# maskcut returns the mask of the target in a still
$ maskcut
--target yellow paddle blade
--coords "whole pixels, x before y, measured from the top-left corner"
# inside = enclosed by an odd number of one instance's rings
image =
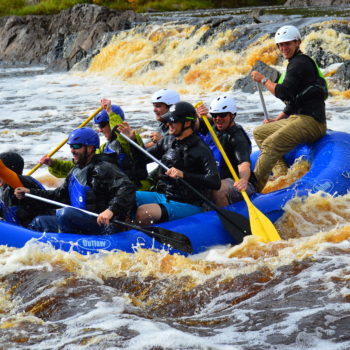
[[[246,199],[246,204],[247,204],[250,221],[250,225],[252,234],[258,237],[260,241],[266,243],[281,240],[281,238],[275,227],[271,221],[257,208],[256,208],[248,198],[248,202]]]

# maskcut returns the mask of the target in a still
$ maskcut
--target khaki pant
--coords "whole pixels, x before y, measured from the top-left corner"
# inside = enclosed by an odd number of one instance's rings
[[[254,138],[261,152],[255,166],[254,172],[258,180],[257,187],[258,191],[261,191],[265,185],[272,170],[275,165],[282,162],[282,156],[300,144],[305,143],[311,143],[316,141],[326,133],[326,124],[320,123],[310,116],[302,115],[292,115],[288,118],[266,124],[257,127],[254,131]]]

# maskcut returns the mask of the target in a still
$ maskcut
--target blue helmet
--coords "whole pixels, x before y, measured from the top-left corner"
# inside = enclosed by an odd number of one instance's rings
[[[123,119],[121,120],[125,120],[125,117],[124,112],[120,106],[116,105],[112,104],[114,105],[111,105],[112,112],[114,112],[116,114],[121,115],[119,116]]]
[[[109,122],[109,117],[108,113],[104,110],[101,110],[94,118],[94,122],[95,124],[99,124],[105,122]]]
[[[69,145],[74,144],[81,144],[85,146],[93,145],[96,149],[99,148],[100,144],[100,140],[98,135],[96,131],[90,128],[86,127],[82,127],[72,131],[69,135],[68,138],[68,142],[67,142]]]

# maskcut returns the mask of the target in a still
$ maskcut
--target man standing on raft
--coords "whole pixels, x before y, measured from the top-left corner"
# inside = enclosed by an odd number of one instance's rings
[[[264,125],[257,127],[254,131],[254,138],[261,152],[256,164],[254,171],[258,181],[257,187],[259,191],[263,189],[274,166],[283,163],[283,155],[301,143],[312,143],[322,137],[326,132],[325,99],[327,95],[327,87],[326,82],[315,62],[311,58],[300,51],[301,37],[298,29],[290,25],[279,28],[275,35],[275,41],[284,58],[289,61],[284,79],[281,83],[275,83],[265,77],[257,71],[252,71],[251,76],[253,80],[264,85],[272,94],[286,103],[286,107],[276,118],[265,121]]]

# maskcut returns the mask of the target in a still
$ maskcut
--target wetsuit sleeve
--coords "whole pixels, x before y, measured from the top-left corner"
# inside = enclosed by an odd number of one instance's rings
[[[115,217],[120,220],[125,220],[135,205],[135,186],[131,181],[118,167],[106,162],[103,162],[96,166],[93,171],[91,184],[93,191],[97,194],[108,198],[108,209],[112,211]]]
[[[184,172],[184,180],[188,182],[196,188],[200,183],[200,187],[217,190],[221,187],[221,182],[217,166],[214,158],[209,148],[204,144],[197,147],[195,161],[198,165],[198,169],[201,169],[200,173],[196,173]]]
[[[231,140],[228,150],[224,151],[227,152],[229,158],[234,157],[237,164],[240,164],[244,162],[250,162],[251,146],[243,135],[241,135]]]
[[[17,217],[20,221],[23,226],[27,226],[32,219],[36,216],[41,215],[46,215],[51,214],[51,210],[58,208],[49,204],[45,204],[41,201],[34,199],[29,198],[25,198],[20,200],[17,200],[18,204],[18,208],[16,214]],[[21,174],[20,178],[24,186],[31,189],[32,194],[34,189],[43,189],[38,182],[34,180],[31,176],[22,176]]]
[[[156,158],[160,160],[165,152],[164,147],[165,139],[164,137],[161,139],[153,146],[147,149],[148,153],[149,153]],[[153,161],[150,157],[147,157],[147,163],[149,163]]]
[[[52,166],[49,166],[48,169],[50,173],[54,176],[58,178],[65,178],[73,167],[74,167],[74,165],[73,161],[69,160],[65,160],[53,159],[52,158],[53,162]]]
[[[141,180],[146,179],[148,175],[147,166],[148,161],[147,156],[136,147],[131,144],[130,145],[130,149],[131,157],[133,162],[132,167],[133,165],[133,172],[135,175],[136,180]],[[144,148],[144,145],[142,140],[139,134],[135,133],[136,141],[140,146],[140,147]]]
[[[69,173],[65,179],[65,180],[62,185],[53,190],[48,190],[36,188],[31,188],[29,192],[35,195],[50,199],[67,204],[70,204],[69,192],[68,187],[71,175],[71,173]]]

